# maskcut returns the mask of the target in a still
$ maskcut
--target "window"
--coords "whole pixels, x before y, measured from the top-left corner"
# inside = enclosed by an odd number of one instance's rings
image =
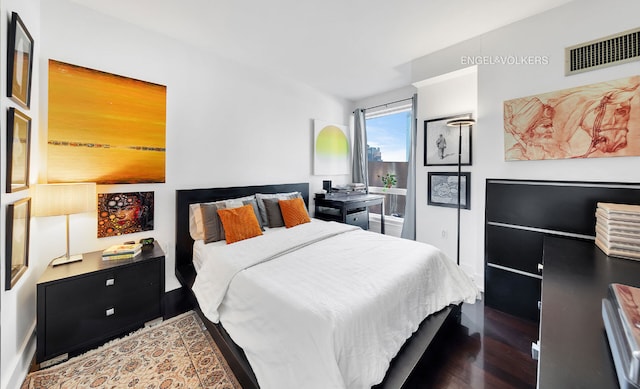
[[[410,102],[396,107],[367,111],[365,116],[367,144],[369,193],[385,194],[385,216],[403,217],[405,205],[408,165],[411,143],[410,133],[412,116],[411,106]],[[371,212],[380,214],[380,207],[372,207]]]
[[[411,111],[400,112],[371,117],[367,115],[366,122],[368,150],[368,161],[393,162],[408,162],[409,158],[410,142],[410,129]]]

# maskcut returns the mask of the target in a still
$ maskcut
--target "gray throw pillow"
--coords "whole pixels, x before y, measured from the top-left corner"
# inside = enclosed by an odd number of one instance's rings
[[[221,203],[207,203],[200,206],[202,214],[204,235],[204,243],[210,243],[226,239],[225,238],[225,233],[220,219],[217,210],[226,208],[225,203],[219,202]]]
[[[263,199],[265,210],[267,215],[268,225],[270,228],[283,227],[285,226],[281,211],[279,204],[279,198],[272,198],[270,199]]]
[[[253,210],[255,214],[261,229],[262,230],[264,231],[264,228],[266,224],[262,219],[261,214],[260,214],[256,199],[254,198],[252,199],[244,200],[242,201],[243,205],[251,204],[253,208]]]

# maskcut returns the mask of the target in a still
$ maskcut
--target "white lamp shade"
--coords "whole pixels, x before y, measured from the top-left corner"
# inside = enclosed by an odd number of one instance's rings
[[[35,185],[34,202],[32,211],[34,216],[48,216],[67,215],[95,211],[97,208],[97,195],[95,183],[63,183],[59,184],[39,184]]]

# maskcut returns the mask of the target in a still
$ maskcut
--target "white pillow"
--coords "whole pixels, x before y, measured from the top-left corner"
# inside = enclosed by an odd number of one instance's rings
[[[249,195],[251,196],[246,196],[238,198],[224,200],[224,202],[227,208],[235,208],[243,206],[244,204],[243,202],[247,200],[251,200],[255,199],[255,195]]]

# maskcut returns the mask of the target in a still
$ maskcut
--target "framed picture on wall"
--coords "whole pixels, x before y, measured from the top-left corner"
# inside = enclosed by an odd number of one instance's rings
[[[30,104],[33,60],[33,47],[34,43],[33,39],[19,16],[16,12],[12,12],[11,20],[8,37],[8,49],[7,86],[7,96],[13,99],[25,108],[29,108]]]
[[[154,192],[151,191],[147,192],[111,193],[99,193],[97,210],[98,216],[97,238],[101,238],[152,230],[154,229]]]
[[[27,270],[29,253],[29,230],[31,198],[25,198],[7,206],[6,221],[6,225],[5,286],[5,290],[10,290]]]
[[[7,159],[6,192],[11,193],[29,188],[29,170],[31,130],[31,120],[27,115],[12,107],[7,110]]]
[[[458,204],[458,176],[457,172],[428,172],[428,205],[457,208]],[[460,196],[460,204],[462,209],[470,209],[470,172],[462,172],[460,178],[460,185],[461,189]]]
[[[348,135],[349,133],[347,126],[338,124],[331,123],[316,119],[314,119],[314,164],[313,166],[315,175],[331,175],[348,174],[350,171],[350,147]]]
[[[460,127],[448,127],[447,122],[454,119],[471,118],[472,114],[464,114],[437,118],[424,121],[424,166],[457,166],[458,162],[459,138]],[[464,126],[461,128],[462,134],[461,165],[471,165],[471,126]]]
[[[86,182],[95,182],[99,185],[146,183],[164,183],[166,174],[166,120],[167,86],[49,59],[48,64],[48,118],[46,164],[47,183]]]

